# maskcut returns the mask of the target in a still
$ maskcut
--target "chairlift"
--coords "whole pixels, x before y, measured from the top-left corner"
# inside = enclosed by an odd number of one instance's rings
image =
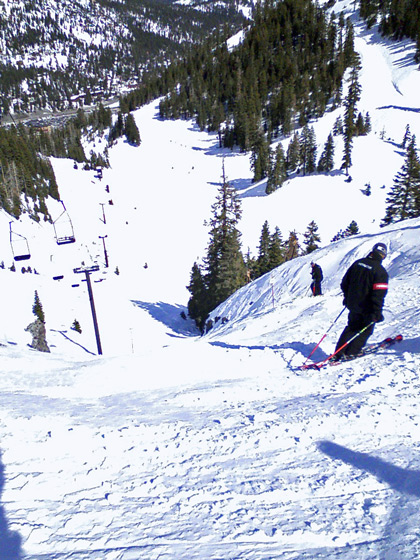
[[[63,211],[53,223],[56,241],[58,245],[70,244],[75,242],[74,229],[69,215],[62,200],[60,201],[63,207]]]
[[[14,260],[19,261],[27,260],[31,257],[28,243],[27,238],[20,234],[12,231],[12,222],[9,222],[10,232],[10,242]]]

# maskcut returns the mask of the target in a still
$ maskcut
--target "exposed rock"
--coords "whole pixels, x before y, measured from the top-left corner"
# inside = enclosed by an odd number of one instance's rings
[[[41,320],[37,318],[34,322],[30,324],[26,327],[25,331],[32,333],[32,343],[29,345],[34,349],[43,352],[50,352],[46,339],[46,331],[45,324]]]

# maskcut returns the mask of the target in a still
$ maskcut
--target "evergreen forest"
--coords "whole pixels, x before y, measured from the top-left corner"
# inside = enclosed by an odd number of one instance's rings
[[[46,201],[48,196],[59,199],[58,189],[53,169],[48,159],[40,154],[36,140],[26,128],[20,125],[18,127],[0,128],[0,207],[17,219],[25,208],[34,219],[38,219],[38,212],[48,216]]]
[[[414,40],[417,44],[416,57],[416,61],[420,63],[420,3],[416,0],[359,0],[360,14],[366,21],[369,28],[378,23],[380,32],[385,36],[388,36],[396,40],[407,38]]]
[[[133,146],[141,143],[140,133],[132,115],[124,115],[119,113],[116,120],[112,118],[111,110],[99,104],[96,110],[88,114],[79,108],[76,117],[68,120],[64,125],[57,127],[29,127],[21,124],[8,127],[0,127],[0,207],[17,219],[23,212],[28,212],[34,220],[39,220],[39,214],[43,214],[45,220],[50,219],[47,206],[46,199],[50,196],[56,200],[60,199],[57,183],[49,157],[73,159],[75,166],[82,165],[84,169],[96,169],[109,166],[107,148],[120,137],[125,137]],[[103,152],[86,154],[82,142],[83,137],[92,139],[105,134],[107,138],[107,146]]]
[[[277,3],[269,2],[257,6],[252,24],[242,43],[235,49],[229,50],[225,42],[211,50],[204,45],[192,50],[183,61],[173,66],[173,87],[160,105],[160,113],[163,118],[194,118],[202,130],[219,132],[221,144],[226,147],[238,146],[243,152],[254,148],[262,140],[264,133],[269,141],[281,134],[288,137],[297,126],[303,127],[312,118],[320,117],[327,109],[340,105],[343,73],[354,62],[353,30],[350,22],[341,17],[328,17],[325,11],[310,0],[285,0]]]
[[[59,3],[25,0],[25,2],[0,3],[0,116],[12,112],[29,112],[40,110],[59,111],[73,106],[82,98],[86,105],[115,96],[140,82],[144,73],[168,65],[169,61],[183,55],[191,45],[202,41],[215,30],[224,28],[232,34],[247,22],[234,0],[210,1],[198,6],[162,0],[128,0],[121,2],[102,0],[75,3],[70,0],[63,0]]]

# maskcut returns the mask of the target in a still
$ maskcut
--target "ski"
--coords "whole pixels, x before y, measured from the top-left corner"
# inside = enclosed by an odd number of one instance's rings
[[[303,370],[314,369],[319,370],[325,366],[330,366],[339,365],[370,354],[373,354],[382,349],[388,348],[394,344],[403,340],[403,336],[400,334],[393,337],[388,337],[383,340],[379,342],[370,344],[361,350],[361,352],[356,355],[349,357],[344,357],[338,360],[332,360],[333,356],[325,360],[320,361],[302,365],[297,368],[299,370]]]

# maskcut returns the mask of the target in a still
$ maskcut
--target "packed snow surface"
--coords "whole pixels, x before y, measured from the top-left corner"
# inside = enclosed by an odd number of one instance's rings
[[[265,183],[253,185],[248,155],[219,149],[216,136],[199,131],[192,122],[159,121],[156,101],[134,113],[143,142],[137,149],[121,141],[110,150],[111,168],[104,170],[102,179],[61,159],[53,162],[66,214],[59,203],[49,205],[56,227],[75,231],[76,243],[57,246],[52,225],[0,215],[0,278],[2,286],[0,400],[0,560],[203,560],[356,560],[417,560],[420,556],[420,416],[418,411],[420,358],[420,218],[381,228],[388,193],[405,157],[400,145],[407,124],[420,139],[419,72],[412,62],[413,45],[383,41],[374,30],[367,31],[351,10],[357,30],[356,45],[363,61],[361,110],[370,112],[373,129],[368,137],[355,139],[350,184],[340,170],[342,146],[336,138],[336,170],[328,176],[293,177],[273,195],[264,196]],[[193,263],[203,258],[208,241],[208,221],[224,164],[227,176],[242,198],[242,246],[256,256],[262,224],[267,219],[272,232],[277,225],[285,238],[295,229],[301,237],[312,219],[318,224],[322,247],[313,254],[295,259],[242,288],[213,313],[220,318],[209,333],[201,337],[190,320],[181,318],[190,294],[186,288]],[[331,353],[346,321],[339,284],[346,269],[357,257],[365,256],[377,241],[385,242],[390,250],[384,264],[391,277],[382,323],[378,324],[370,341],[401,333],[404,341],[378,354],[321,370],[296,371],[321,340],[311,359],[323,359]],[[34,352],[26,327],[34,318],[32,309],[36,290],[44,309],[50,353]],[[319,263],[324,270],[323,296],[313,298],[309,292],[311,259]],[[321,149],[340,110],[313,123]],[[102,354],[94,330],[85,270],[100,265],[90,275]],[[361,234],[332,244],[331,238],[355,219]],[[19,255],[31,254],[11,272],[12,246]],[[76,318],[83,333],[70,329]],[[361,193],[370,183],[372,196]],[[336,9],[346,8],[347,2],[336,2]]]

